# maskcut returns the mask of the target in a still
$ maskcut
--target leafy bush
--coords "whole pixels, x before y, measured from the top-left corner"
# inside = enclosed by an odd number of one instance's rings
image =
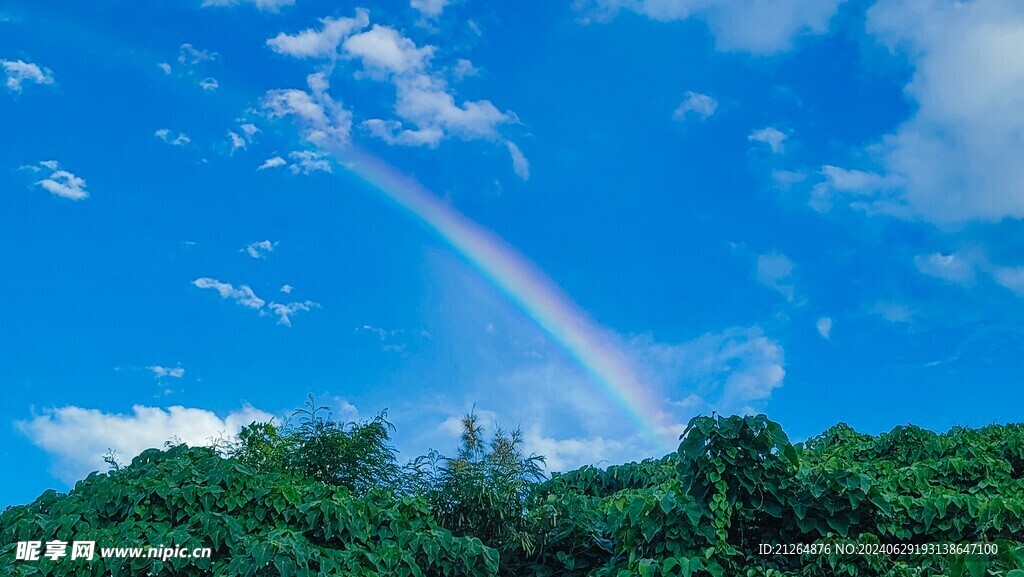
[[[535,455],[524,456],[520,431],[506,432],[499,428],[494,433],[489,445],[484,442],[484,430],[475,414],[471,413],[463,417],[460,449],[456,457],[449,458],[433,453],[417,461],[412,467],[439,523],[456,534],[477,536],[487,545],[497,548],[508,556],[531,551],[533,547],[532,535],[526,529],[527,500],[537,482],[543,478],[542,470],[543,458]]]
[[[118,472],[90,475],[65,496],[49,491],[31,504],[6,510],[0,518],[0,575],[104,576],[147,575],[280,577],[321,575],[484,576],[497,573],[498,553],[472,537],[457,537],[435,524],[425,498],[397,498],[385,491],[371,491],[357,498],[345,486],[332,486],[285,473],[257,473],[234,459],[223,459],[214,450],[180,445],[165,451],[147,450]],[[211,547],[212,558],[159,560],[143,559],[51,560],[45,557],[36,562],[14,561],[16,541],[94,540],[98,546],[164,546]]]
[[[434,453],[405,468],[396,468],[386,432],[357,436],[354,428],[318,421],[314,410],[302,426],[251,425],[230,459],[210,449],[179,447],[144,452],[126,467],[86,478],[65,496],[49,491],[29,505],[10,508],[0,516],[0,575],[213,575],[269,577],[299,575],[510,575],[544,577],[715,576],[763,577],[984,575],[1024,577],[1024,427],[1017,425],[957,428],[940,435],[909,425],[878,436],[861,434],[842,424],[794,446],[779,426],[764,417],[697,417],[690,422],[676,454],[602,469],[589,467],[540,479],[540,457],[524,455],[518,434],[497,431],[488,445],[474,416],[465,418],[461,451],[450,459]],[[95,540],[100,546],[179,545],[212,547],[213,559],[58,561],[14,561],[17,540]],[[861,551],[799,552],[761,551],[762,545],[854,545],[970,543],[998,544],[999,554],[872,554]],[[365,445],[376,458],[361,462],[357,447]],[[318,450],[330,457],[313,467]]]
[[[396,464],[396,454],[390,440],[390,433],[393,429],[383,412],[369,420],[348,423],[334,420],[328,406],[319,406],[311,396],[305,407],[294,412],[291,419],[280,426],[272,423],[254,423],[244,428],[236,440],[223,442],[220,447],[223,452],[259,472],[285,471],[330,485],[344,486],[354,493],[363,494],[376,487],[392,487],[399,482],[399,468]]]
[[[804,443],[792,445],[780,427],[763,417],[699,417],[691,420],[676,456],[601,470],[590,468],[555,476],[539,488],[536,526],[547,529],[537,540],[548,545],[550,552],[537,558],[531,575],[756,575],[760,576],[831,575],[997,575],[1024,577],[1024,475],[1024,428],[1018,425],[992,426],[977,430],[958,428],[940,436],[916,427],[900,427],[877,437],[857,433],[841,424]],[[758,545],[841,543],[875,544],[922,543],[998,543],[999,555],[760,554]]]

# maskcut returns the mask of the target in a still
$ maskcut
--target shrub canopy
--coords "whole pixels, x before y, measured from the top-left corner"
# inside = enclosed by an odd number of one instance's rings
[[[523,455],[517,434],[498,433],[488,445],[471,415],[460,453],[451,459],[434,454],[404,468],[395,466],[393,457],[368,473],[319,475],[262,451],[275,443],[240,448],[233,458],[211,449],[180,446],[147,451],[119,470],[92,474],[64,495],[49,490],[31,504],[7,509],[0,517],[0,575],[216,575],[235,576],[354,575],[689,576],[882,576],[951,575],[1024,577],[1024,429],[1019,425],[993,425],[979,429],[957,428],[940,435],[909,425],[878,436],[860,434],[842,423],[803,443],[792,445],[780,426],[763,417],[698,417],[691,421],[676,454],[603,469],[588,467],[539,479],[538,457]],[[57,561],[14,561],[17,541],[96,540],[98,546],[180,545],[213,548],[212,559]],[[948,553],[872,554],[871,546],[942,543],[999,546],[996,554]],[[855,544],[856,551],[786,553],[762,545]],[[358,476],[387,470],[391,481],[371,486]],[[267,441],[271,431],[254,424],[249,438]],[[385,437],[370,437],[370,445],[390,447]]]

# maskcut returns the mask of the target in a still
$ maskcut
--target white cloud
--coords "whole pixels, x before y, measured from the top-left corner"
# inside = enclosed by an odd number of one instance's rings
[[[58,161],[41,161],[38,167],[25,167],[35,172],[49,171],[49,175],[45,178],[34,183],[54,195],[73,200],[82,200],[88,197],[85,180],[66,170],[61,169]]]
[[[163,63],[158,63],[157,66],[159,68],[167,75],[171,74],[172,70],[171,65],[167,63],[161,62]]]
[[[332,165],[329,159],[323,155],[314,151],[294,151],[288,154],[291,162],[279,156],[275,156],[267,159],[257,170],[263,170],[283,167],[287,167],[293,174],[302,174],[307,175],[317,171],[332,173],[333,171]]]
[[[782,386],[785,375],[783,347],[776,341],[766,336],[760,326],[745,328],[734,328],[708,334],[680,344],[657,343],[647,337],[634,339],[630,345],[639,364],[649,372],[652,382],[666,383],[673,393],[669,400],[683,411],[675,416],[687,418],[701,411],[712,410],[747,413],[757,412],[756,405],[769,399],[775,389]]]
[[[998,267],[993,270],[993,279],[1001,286],[1021,296],[1024,296],[1024,267]]]
[[[233,300],[244,307],[258,311],[260,315],[273,314],[278,317],[278,323],[291,327],[291,317],[298,312],[308,312],[315,308],[320,308],[320,304],[309,300],[284,304],[275,302],[268,303],[255,295],[248,285],[240,285],[236,289],[233,285],[209,278],[200,278],[191,283],[196,287],[204,289],[212,289],[218,292],[222,298]],[[291,289],[284,291],[282,286],[282,292],[290,293]]]
[[[290,285],[289,284],[285,284],[280,288],[280,292],[287,294],[290,294],[294,288]]]
[[[821,34],[827,32],[829,23],[844,0],[774,0],[770,2],[754,0],[577,0],[578,7],[591,8],[596,19],[610,18],[623,8],[662,22],[681,20],[695,17],[706,21],[719,49],[730,51],[745,51],[760,54],[771,54],[790,50],[797,37],[809,34]]]
[[[517,121],[514,114],[500,110],[488,100],[458,102],[441,74],[433,70],[431,62],[437,48],[430,45],[421,47],[394,28],[377,24],[364,31],[369,22],[368,12],[357,11],[356,16],[335,30],[330,28],[331,21],[324,20],[321,30],[307,30],[296,35],[280,34],[267,42],[277,51],[299,57],[344,58],[359,62],[362,68],[356,75],[390,83],[395,89],[394,118],[368,118],[360,126],[371,135],[393,145],[435,147],[444,139],[452,137],[468,140],[488,140],[503,145],[505,141],[497,131],[500,125]],[[310,93],[297,90],[277,90],[268,92],[263,107],[273,116],[294,115],[303,124],[307,140],[318,146],[328,148],[347,145],[352,121],[351,113],[344,110],[344,117],[330,123],[331,114],[323,112],[331,101],[327,91],[328,85],[326,73],[309,76]],[[334,125],[345,138],[324,138],[324,125]],[[475,70],[468,62],[460,65],[463,74]],[[513,158],[514,164],[525,165]]]
[[[819,173],[825,178],[813,187],[809,205],[820,213],[832,209],[837,197],[847,199],[854,208],[875,210],[882,207],[881,198],[885,198],[884,204],[892,205],[891,197],[899,188],[899,179],[894,176],[854,169],[846,169],[826,164]]]
[[[361,127],[373,136],[393,145],[418,146],[436,146],[444,137],[444,132],[441,128],[409,129],[404,129],[401,122],[396,120],[370,119],[362,122]]]
[[[420,12],[421,16],[425,18],[436,18],[440,16],[446,6],[451,4],[452,0],[410,0],[410,6]]]
[[[786,134],[773,127],[766,127],[753,131],[748,137],[748,141],[764,143],[768,145],[770,149],[774,154],[780,154],[783,150],[783,143],[788,138]]]
[[[442,79],[424,74],[417,74],[396,79],[397,98],[395,108],[396,113],[399,118],[416,126],[419,132],[438,133],[453,136],[466,140],[481,139],[489,140],[498,138],[497,126],[512,121],[513,117],[501,111],[488,100],[470,101],[457,104],[453,95],[447,91],[447,87]]]
[[[536,423],[523,432],[523,446],[526,453],[545,456],[545,468],[549,471],[566,471],[575,469],[585,465],[599,463],[610,456],[623,454],[630,449],[629,444],[619,439],[612,439],[601,436],[558,438],[545,434],[540,423]]]
[[[943,0],[879,0],[867,12],[867,30],[892,50],[907,57],[913,74],[904,91],[914,113],[894,131],[866,150],[878,162],[875,171],[899,185],[896,190],[866,190],[861,201],[867,208],[909,219],[921,219],[935,223],[959,223],[1024,217],[1024,161],[1024,141],[1019,137],[1024,128],[1024,4],[1014,0],[979,0],[971,2],[950,2]]]
[[[218,280],[205,277],[194,280],[192,284],[198,288],[205,289],[212,289],[218,292],[222,298],[233,300],[244,307],[256,310],[261,310],[265,304],[264,300],[256,296],[250,287],[246,285],[241,285],[237,288],[228,283],[224,283]]]
[[[363,326],[355,328],[356,332],[363,331],[368,331],[372,333],[377,335],[382,341],[386,339],[388,335],[393,333],[393,331],[388,331],[388,330],[370,325],[361,325]]]
[[[151,448],[162,448],[168,440],[177,439],[191,446],[202,446],[223,435],[234,435],[243,427],[255,421],[269,421],[272,415],[247,405],[228,414],[223,418],[208,410],[178,406],[163,408],[135,405],[130,414],[109,413],[73,406],[49,409],[25,421],[16,421],[14,425],[36,445],[48,453],[53,460],[51,472],[62,481],[70,485],[95,470],[107,470],[102,458],[109,448],[115,450],[118,458],[126,462],[145,450]]]
[[[203,90],[210,91],[215,91],[219,88],[219,84],[216,78],[208,77],[201,80],[198,84]]]
[[[808,175],[802,172],[777,169],[772,171],[771,177],[777,187],[782,190],[789,190],[795,185],[805,181]]]
[[[315,308],[319,308],[320,304],[308,300],[303,302],[294,302],[286,304],[281,304],[272,302],[268,306],[272,313],[279,317],[278,323],[291,327],[291,316],[299,312],[308,312]]]
[[[830,340],[831,332],[833,324],[833,320],[829,317],[821,317],[816,321],[815,325],[818,332],[821,337],[826,340]]]
[[[240,135],[233,131],[228,130],[227,133],[229,140],[231,144],[231,152],[232,154],[236,151],[241,149],[242,150],[246,149],[247,143]]]
[[[867,311],[880,317],[888,322],[896,324],[905,324],[909,323],[913,320],[914,314],[912,310],[904,304],[892,301],[882,301],[871,306]]]
[[[0,60],[0,65],[3,69],[6,77],[6,86],[9,91],[20,93],[22,90],[22,84],[26,82],[43,85],[54,84],[54,79],[51,69],[41,67],[36,64],[19,60],[14,61],[6,60]]]
[[[168,129],[164,128],[156,131],[153,135],[164,142],[173,146],[183,146],[189,144],[191,141],[189,137],[183,133],[180,132],[175,135]]]
[[[275,156],[270,158],[269,158],[261,165],[256,170],[262,170],[286,166],[288,162],[283,158],[279,156]]]
[[[196,49],[191,43],[183,43],[180,47],[178,62],[182,64],[195,65],[207,61],[212,61],[217,59],[219,55],[215,52]]]
[[[466,59],[458,59],[453,70],[453,76],[456,81],[460,82],[466,78],[479,76],[480,70],[474,66],[470,60]]]
[[[298,58],[321,58],[337,56],[340,43],[352,33],[369,26],[369,14],[366,9],[356,9],[355,17],[324,18],[320,19],[321,26],[318,30],[310,28],[293,35],[282,32],[275,37],[267,40],[267,45],[276,52]]]
[[[353,35],[344,40],[343,46],[347,55],[359,59],[368,72],[399,75],[422,70],[426,67],[436,50],[434,46],[417,47],[412,40],[403,36],[396,30],[386,26],[374,25],[370,30]]]
[[[330,86],[324,73],[315,73],[306,77],[310,92],[293,89],[275,90],[268,91],[262,101],[263,110],[273,118],[293,116],[302,128],[304,138],[315,145],[331,149],[347,146],[350,141],[352,114],[339,103],[333,100],[326,91]]]
[[[203,0],[201,7],[230,7],[244,4],[251,5],[261,11],[276,12],[283,7],[288,7],[295,4],[295,0]]]
[[[919,255],[914,258],[914,263],[919,272],[946,282],[963,286],[972,286],[979,275],[986,275],[996,284],[1024,297],[1024,266],[1009,266],[993,263],[983,251],[977,248],[964,248],[952,253],[937,252]]]
[[[254,259],[264,259],[268,253],[272,252],[278,244],[278,242],[272,242],[268,240],[261,241],[252,243],[250,243],[239,252],[244,252]]]
[[[323,155],[314,151],[294,151],[288,154],[292,161],[288,166],[289,170],[295,174],[303,174],[307,175],[317,171],[321,171],[329,173],[333,172],[332,166],[329,160]]]
[[[692,115],[704,119],[711,117],[716,111],[719,103],[709,95],[688,91],[685,95],[683,102],[674,110],[673,117],[677,120],[682,120]]]
[[[239,120],[240,123],[237,132],[234,130],[227,130],[227,134],[231,147],[230,153],[233,155],[237,150],[246,150],[248,145],[254,142],[255,135],[261,130],[253,124]]]
[[[779,292],[789,301],[793,301],[795,297],[795,285],[791,282],[794,265],[791,260],[783,254],[773,253],[758,255],[756,263],[756,277],[759,282]]]
[[[914,258],[914,263],[917,269],[923,274],[944,280],[951,283],[962,284],[971,284],[975,278],[975,270],[976,266],[972,259],[962,254],[931,253],[926,255],[919,255]]]
[[[255,136],[260,130],[258,127],[251,123],[242,123],[239,127],[248,142],[252,142]]]
[[[179,366],[177,367],[166,367],[158,365],[146,367],[152,372],[156,378],[179,378],[183,377],[185,373],[185,369]]]
[[[512,161],[514,173],[520,178],[525,181],[529,179],[530,173],[530,168],[528,159],[523,154],[516,144],[510,141],[506,141],[505,144],[510,154]]]

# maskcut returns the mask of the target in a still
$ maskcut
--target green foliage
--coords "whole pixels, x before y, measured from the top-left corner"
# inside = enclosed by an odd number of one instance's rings
[[[105,576],[147,575],[280,577],[326,575],[481,576],[497,574],[498,553],[472,537],[456,537],[433,521],[425,498],[398,498],[385,491],[371,491],[356,497],[346,487],[329,485],[285,473],[257,473],[234,459],[223,459],[213,450],[180,445],[164,451],[149,449],[118,472],[90,475],[65,496],[48,491],[31,504],[6,510],[0,517],[0,575]],[[210,559],[172,559],[167,562],[149,559],[60,560],[14,561],[17,540],[96,540],[97,547],[157,545],[212,548]]]
[[[334,420],[327,406],[317,406],[314,399],[310,397],[305,407],[294,412],[291,420],[279,426],[272,423],[253,423],[242,430],[235,441],[223,444],[222,449],[228,454],[258,472],[285,471],[327,484],[348,487],[353,493],[363,494],[375,487],[392,487],[399,481],[399,470],[389,436],[394,427],[386,420],[386,413],[381,413],[369,420],[347,423]]]
[[[793,445],[779,426],[763,417],[696,417],[689,424],[676,455],[599,470],[590,467],[554,477],[539,488],[537,505],[532,511],[544,553],[536,558],[531,575],[686,575],[809,576],[998,575],[1024,577],[1024,430],[1020,425],[992,426],[977,430],[959,428],[940,435],[915,427],[900,427],[877,437],[857,433],[841,424],[804,443]],[[760,554],[759,545],[826,544],[862,544],[867,548],[889,544],[987,543],[999,545],[999,555],[937,554],[900,555],[855,553]]]
[[[312,406],[297,426],[250,425],[229,459],[212,450],[180,446],[144,452],[129,465],[82,480],[67,496],[48,491],[33,503],[0,514],[0,575],[218,575],[260,577],[302,575],[504,575],[566,577],[690,576],[803,577],[838,575],[904,577],[934,575],[1024,577],[1024,427],[1017,425],[959,428],[940,435],[909,425],[878,436],[861,434],[842,424],[794,446],[779,426],[764,417],[697,417],[689,423],[676,454],[602,469],[587,467],[541,480],[540,457],[523,455],[519,434],[496,431],[488,444],[475,415],[465,417],[461,450],[451,459],[433,453],[404,469],[395,468],[386,428],[358,436],[355,426],[318,421]],[[96,540],[100,546],[180,545],[212,547],[212,559],[15,562],[13,554],[17,540]],[[998,544],[999,554],[869,552],[872,546],[947,543]],[[829,552],[762,550],[760,546],[833,546]],[[359,447],[387,449],[372,460],[359,461]],[[316,465],[317,450],[328,457]]]
[[[537,482],[543,478],[542,471],[543,458],[535,455],[524,456],[520,431],[506,432],[498,428],[488,445],[484,440],[485,432],[475,414],[471,413],[463,417],[460,449],[456,457],[450,458],[433,453],[413,464],[422,490],[428,499],[435,517],[441,525],[459,535],[471,535],[479,538],[487,545],[497,548],[507,559],[533,550],[532,536],[526,529],[527,500]]]

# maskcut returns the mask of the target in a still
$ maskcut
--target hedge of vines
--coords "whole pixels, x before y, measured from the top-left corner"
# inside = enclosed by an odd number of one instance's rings
[[[348,575],[358,576],[495,575],[498,569],[498,553],[471,536],[455,536],[435,523],[424,498],[398,498],[384,491],[372,491],[356,499],[346,489],[281,474],[260,474],[207,448],[190,448],[183,445],[164,451],[150,449],[132,461],[131,465],[108,474],[92,474],[66,495],[47,492],[30,505],[8,509],[0,518],[3,547],[0,551],[0,575],[104,576],[153,575],[275,576]],[[166,563],[147,559],[59,560],[15,561],[16,541],[90,540],[109,546],[155,545],[212,548],[210,559],[173,558]]]
[[[699,417],[691,421],[676,453],[661,458],[602,469],[587,467],[534,484],[520,523],[530,546],[485,543],[473,535],[454,534],[437,522],[428,497],[381,489],[359,495],[294,475],[256,472],[209,449],[179,447],[147,451],[122,470],[89,476],[66,495],[47,492],[30,505],[10,508],[0,516],[0,575],[215,575],[238,576],[345,575],[698,576],[898,576],[951,575],[1024,577],[1024,427],[1017,425],[959,428],[940,435],[909,425],[878,436],[863,435],[841,424],[803,443],[792,445],[780,426],[763,417]],[[212,560],[134,561],[14,561],[16,541],[49,539],[93,539],[104,544],[199,544],[213,548]],[[857,545],[858,551],[892,544],[987,544],[999,553],[888,554],[829,552],[785,554],[771,545]]]

